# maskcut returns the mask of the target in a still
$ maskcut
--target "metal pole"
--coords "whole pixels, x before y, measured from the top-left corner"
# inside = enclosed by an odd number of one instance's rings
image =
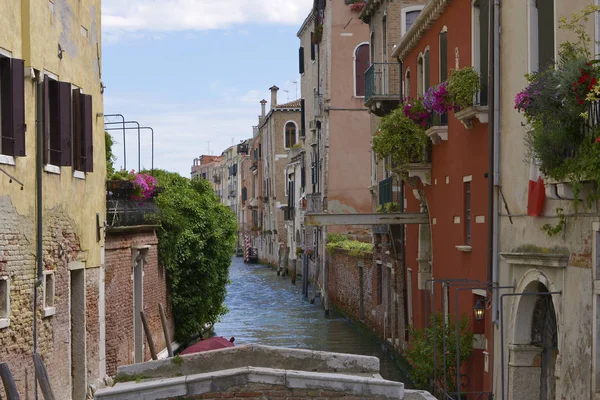
[[[137,125],[138,137],[138,173],[141,169],[141,146],[140,135],[141,137],[140,130],[141,128],[139,122],[135,121],[126,121],[122,124],[135,124]],[[119,122],[115,123],[114,122],[112,123],[105,123],[105,125],[110,125],[119,124]],[[130,129],[136,129],[134,128],[127,128],[123,127],[123,130]],[[110,129],[106,129],[104,130],[108,130]]]
[[[503,320],[503,300],[505,296],[512,296],[510,297],[519,296],[547,295],[558,295],[562,294],[561,290],[556,292],[536,292],[514,293],[504,294],[500,296],[500,306],[499,310],[500,314],[500,324],[501,346],[500,350],[501,354],[501,377],[502,391],[502,395],[501,399],[504,400],[505,398],[505,381],[504,348],[504,343]]]
[[[43,120],[43,90],[44,84],[39,80],[41,72],[37,72],[36,103],[36,192],[36,222],[37,228],[36,249],[37,278],[34,284],[33,303],[33,335],[34,345],[33,352],[36,356],[38,348],[37,325],[37,314],[38,288],[41,284],[42,280],[43,266],[43,179],[43,159],[44,143]],[[38,387],[37,382],[38,376],[37,371],[34,367],[34,398],[37,400],[38,396]]]
[[[151,131],[152,143],[152,173],[154,170],[154,132],[153,128],[149,127],[141,127],[138,129],[144,129],[149,130]],[[105,128],[106,131],[119,130],[121,130],[121,128]],[[129,127],[124,129],[128,130],[137,129],[139,128],[133,127]]]
[[[124,150],[123,148],[124,154],[124,169],[127,170],[126,163],[126,151],[125,124],[125,119],[123,115],[121,114],[105,114],[104,117],[121,117],[122,119],[123,140],[123,144]],[[106,123],[105,121],[104,125],[111,124],[113,123]]]

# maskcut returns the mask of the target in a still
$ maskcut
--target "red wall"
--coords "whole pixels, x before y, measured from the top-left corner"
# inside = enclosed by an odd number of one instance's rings
[[[488,198],[488,124],[482,124],[475,120],[471,130],[466,129],[451,110],[449,114],[448,140],[433,146],[431,185],[423,186],[428,203],[432,236],[432,273],[434,279],[446,278],[451,279],[465,278],[487,282]],[[404,69],[411,68],[411,94],[416,93],[417,85],[416,73],[418,56],[428,45],[430,50],[430,85],[439,84],[439,34],[443,27],[447,26],[448,60],[449,76],[455,67],[455,47],[459,53],[459,68],[471,65],[471,2],[467,0],[457,0],[449,3],[444,12],[425,34],[404,60]],[[407,248],[407,267],[412,269],[412,300],[415,325],[421,328],[425,323],[425,292],[418,290],[418,225],[408,225]],[[484,372],[483,350],[474,350],[470,363],[463,372],[469,376],[470,391],[491,390],[491,378],[489,373]],[[464,244],[464,177],[471,175],[471,252],[467,253],[457,250],[455,246]],[[459,314],[472,317],[475,298],[470,289],[459,292]],[[488,351],[492,352],[492,335],[491,322],[486,321],[486,328],[472,325],[476,333],[485,333],[489,344]],[[414,188],[407,187],[408,212],[419,212],[419,204],[411,193]],[[450,314],[455,316],[456,286],[450,289]],[[436,309],[441,312],[441,284],[436,284]],[[485,217],[485,223],[476,223],[476,216]],[[454,223],[454,216],[460,217],[460,224]],[[492,361],[490,357],[489,364],[491,370]],[[491,312],[486,313],[489,320]]]

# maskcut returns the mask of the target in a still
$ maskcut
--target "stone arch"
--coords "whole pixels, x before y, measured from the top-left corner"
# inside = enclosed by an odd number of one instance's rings
[[[517,293],[532,293],[531,295],[517,296],[513,311],[512,336],[509,346],[509,399],[554,399],[556,391],[556,368],[558,368],[559,346],[559,304],[557,295],[534,295],[533,293],[546,293],[556,291],[552,282],[540,270],[530,270],[522,278],[518,286]]]

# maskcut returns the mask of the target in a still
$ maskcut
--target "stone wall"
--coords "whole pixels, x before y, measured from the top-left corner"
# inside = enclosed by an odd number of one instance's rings
[[[143,307],[150,327],[157,352],[163,350],[166,346],[157,304],[162,303],[170,326],[171,340],[174,336],[174,331],[172,315],[166,280],[166,271],[158,263],[158,240],[154,231],[151,227],[149,231],[133,232],[109,233],[106,238],[106,275],[105,279],[106,295],[106,366],[108,375],[115,375],[118,366],[134,363],[134,348],[133,273],[133,252],[137,252],[136,248],[149,246],[145,259],[143,277]],[[151,356],[144,337],[144,360],[149,360]]]

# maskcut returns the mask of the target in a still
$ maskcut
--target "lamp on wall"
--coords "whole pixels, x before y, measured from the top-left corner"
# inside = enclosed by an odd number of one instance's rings
[[[476,302],[474,306],[473,305],[474,316],[477,321],[483,320],[485,313],[485,308],[481,298],[479,298]]]

